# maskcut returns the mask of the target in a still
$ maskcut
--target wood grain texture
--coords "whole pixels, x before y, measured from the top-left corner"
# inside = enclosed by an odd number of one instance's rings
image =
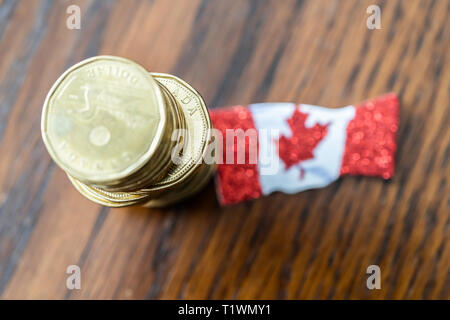
[[[450,1],[295,0],[186,0],[22,1],[0,0],[0,298],[101,299],[231,298],[270,299],[405,299],[450,299],[450,129]],[[219,208],[212,183],[193,199],[168,209],[152,210],[142,208],[110,209],[93,204],[77,193],[63,173],[50,159],[40,138],[40,112],[45,95],[56,78],[73,63],[96,54],[112,54],[136,60],[151,71],[172,73],[186,80],[201,92],[209,107],[267,101],[291,101],[334,107],[350,104],[391,91],[398,92],[401,102],[401,119],[396,176],[389,182],[368,178],[346,177],[325,188],[292,195],[274,194],[259,200],[225,208]],[[82,272],[82,289],[70,291],[65,286],[67,265],[78,264]],[[368,30],[366,8],[373,2],[381,6],[382,30]],[[371,263],[381,266],[381,290],[368,290],[366,269]],[[81,30],[68,30],[66,8],[71,3],[81,7]]]

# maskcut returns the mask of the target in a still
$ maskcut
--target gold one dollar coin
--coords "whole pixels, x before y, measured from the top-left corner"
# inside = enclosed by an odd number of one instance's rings
[[[70,68],[58,79],[49,92],[44,103],[42,118],[42,136],[50,155],[60,167],[73,177],[85,183],[100,184],[106,185],[116,183],[137,171],[149,162],[160,146],[166,127],[167,117],[162,94],[157,84],[143,67],[127,59],[109,56],[99,56],[82,61]]]

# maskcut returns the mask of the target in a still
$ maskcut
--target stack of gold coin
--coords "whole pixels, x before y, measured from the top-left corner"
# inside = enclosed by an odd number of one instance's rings
[[[172,75],[147,72],[143,67],[127,59],[110,56],[98,56],[83,61],[73,66],[60,76],[50,90],[44,103],[41,127],[43,140],[52,158],[65,172],[77,190],[92,201],[106,206],[119,207],[141,204],[150,207],[165,206],[189,197],[206,185],[214,170],[214,166],[203,161],[210,140],[211,124],[207,109],[200,94],[184,81]]]

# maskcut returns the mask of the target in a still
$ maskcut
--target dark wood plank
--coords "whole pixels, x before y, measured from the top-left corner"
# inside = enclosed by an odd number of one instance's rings
[[[450,249],[449,228],[450,206],[450,133],[449,129],[450,47],[450,1],[400,0],[386,1],[352,0],[190,1],[86,0],[72,1],[82,9],[81,30],[67,30],[66,2],[45,0],[33,1],[2,0],[0,4],[0,200],[0,297],[67,299],[255,298],[304,299],[318,298],[419,299],[450,298]],[[50,159],[40,139],[40,112],[45,95],[53,82],[64,69],[83,58],[99,54],[113,54],[136,60],[150,70],[177,74],[201,92],[210,108],[264,101],[293,101],[335,107],[346,105],[390,91],[398,92],[402,101],[396,176],[388,182],[368,178],[346,177],[326,188],[293,195],[274,194],[259,200],[225,208],[218,206],[212,182],[195,198],[168,209],[152,210],[142,208],[108,209],[89,202],[74,190],[65,175]],[[67,265],[78,264],[82,271],[82,289],[72,291],[65,288]],[[380,265],[382,274],[382,289],[371,291],[366,288],[366,267],[372,264]],[[366,7],[376,2],[382,9],[382,30],[368,30]]]

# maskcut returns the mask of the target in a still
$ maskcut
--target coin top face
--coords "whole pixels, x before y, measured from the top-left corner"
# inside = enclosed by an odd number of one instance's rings
[[[161,141],[166,123],[165,108],[161,92],[153,78],[138,64],[122,58],[106,56],[101,56],[85,60],[67,70],[55,83],[47,96],[42,117],[42,132],[44,141],[53,159],[68,173],[79,180],[93,183],[117,181],[138,170],[149,160]]]

